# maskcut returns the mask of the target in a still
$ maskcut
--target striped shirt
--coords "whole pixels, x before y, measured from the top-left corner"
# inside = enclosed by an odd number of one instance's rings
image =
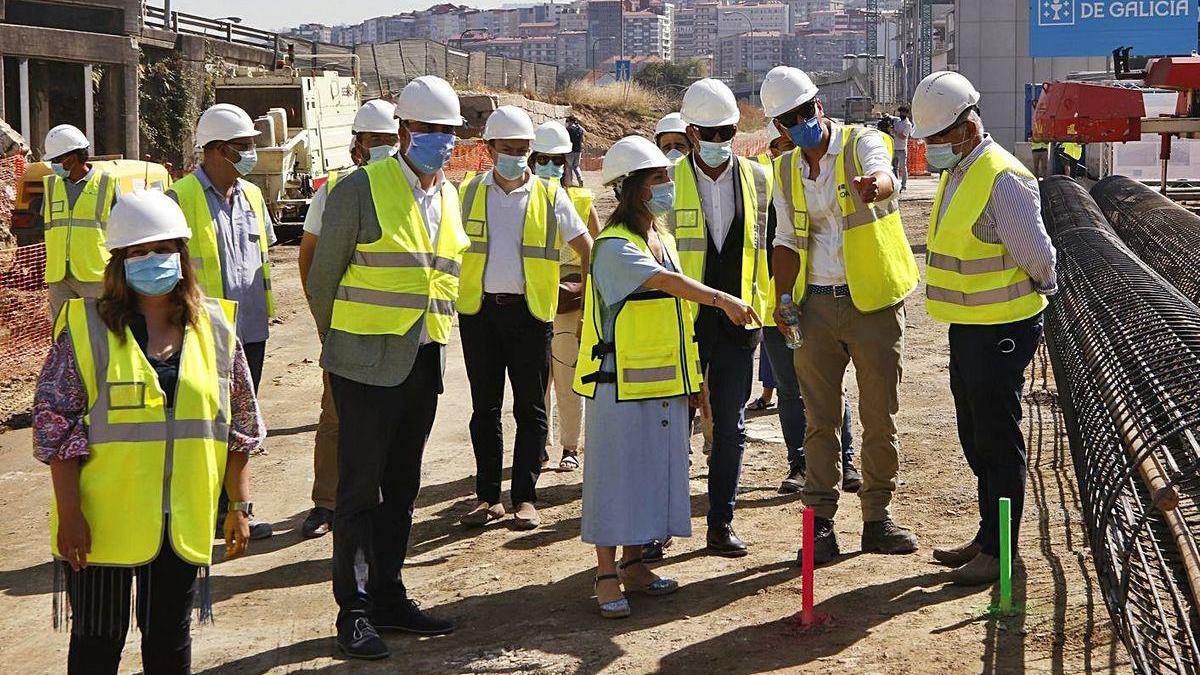
[[[1029,275],[1039,293],[1049,296],[1057,293],[1056,252],[1041,217],[1039,188],[1037,178],[1020,176],[1006,171],[996,177],[989,200],[971,232],[983,242],[1004,244],[1020,268]],[[986,134],[984,140],[950,171],[938,216],[940,221],[969,168],[995,141]]]

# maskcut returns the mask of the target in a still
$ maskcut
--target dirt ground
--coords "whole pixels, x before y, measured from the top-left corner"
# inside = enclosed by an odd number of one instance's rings
[[[808,672],[969,673],[1129,671],[1125,648],[1114,640],[1090,560],[1068,448],[1044,351],[1034,362],[1026,395],[1030,477],[1021,549],[1029,575],[1015,579],[1015,594],[1025,614],[1008,619],[988,619],[985,608],[996,600],[992,590],[948,586],[944,569],[930,563],[932,545],[957,543],[971,535],[976,521],[973,481],[958,446],[948,384],[946,330],[925,316],[920,288],[910,301],[900,414],[901,472],[893,516],[921,536],[921,551],[906,557],[862,555],[857,551],[861,514],[857,499],[847,494],[836,523],[845,557],[816,571],[816,610],[830,621],[805,633],[794,618],[801,603],[800,575],[793,563],[800,535],[800,501],[775,492],[787,466],[775,415],[752,419],[735,525],[750,547],[749,557],[731,560],[703,555],[706,463],[698,451],[692,471],[693,539],[677,541],[657,571],[681,580],[681,592],[659,600],[634,596],[632,619],[601,620],[592,597],[593,551],[579,541],[581,472],[544,474],[539,488],[544,525],[534,532],[517,532],[506,521],[481,532],[462,529],[456,521],[471,506],[474,468],[467,427],[471,407],[457,337],[448,351],[446,390],[424,461],[424,487],[419,500],[405,580],[414,596],[436,613],[457,618],[460,630],[451,636],[429,639],[387,635],[392,659],[370,665],[338,659],[332,638],[335,609],[329,582],[331,539],[301,540],[297,527],[310,505],[312,443],[320,393],[319,346],[300,293],[293,246],[273,251],[282,322],[272,327],[261,399],[270,431],[269,454],[252,461],[253,498],[259,514],[275,522],[276,537],[253,545],[249,557],[214,567],[215,625],[194,629],[194,669],[202,673],[363,672],[712,673]],[[47,547],[48,471],[31,458],[30,430],[0,433],[0,603],[0,653],[9,672],[62,672],[68,635],[50,631],[51,579]],[[902,209],[915,250],[921,253],[933,182],[916,178]],[[139,672],[136,632],[131,634],[121,672]]]

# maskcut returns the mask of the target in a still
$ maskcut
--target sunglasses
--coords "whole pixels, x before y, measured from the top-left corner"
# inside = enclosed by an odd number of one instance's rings
[[[553,163],[558,166],[565,166],[566,161],[564,157],[560,156],[539,155],[536,160],[536,165],[545,165]]]
[[[785,128],[790,128],[795,126],[799,123],[811,119],[816,113],[816,98],[807,102],[792,112],[786,113],[776,118]]]
[[[718,141],[722,142],[731,140],[735,135],[738,128],[734,125],[729,125],[718,127],[704,127],[696,126],[697,132],[701,140],[711,142]]]

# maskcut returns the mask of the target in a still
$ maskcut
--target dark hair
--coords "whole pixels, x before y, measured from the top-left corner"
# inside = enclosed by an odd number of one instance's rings
[[[97,305],[100,316],[108,329],[124,340],[125,330],[139,312],[136,294],[128,285],[125,275],[125,262],[128,257],[129,248],[121,248],[113,251],[104,273],[103,290]],[[202,294],[192,269],[186,241],[182,239],[175,239],[179,251],[182,279],[168,295],[174,305],[173,320],[179,326],[195,326],[201,312]]]
[[[910,112],[910,110],[908,106],[904,105],[898,107],[898,109],[897,109],[899,113],[906,113]]]
[[[649,229],[656,226],[656,219],[651,213],[641,197],[642,190],[654,169],[644,169],[634,172],[622,180],[616,188],[618,202],[616,207],[606,220],[605,228],[616,225],[623,225],[644,237],[648,237]]]

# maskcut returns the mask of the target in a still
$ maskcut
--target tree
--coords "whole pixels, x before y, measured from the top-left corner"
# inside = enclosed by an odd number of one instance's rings
[[[680,63],[657,62],[646,65],[634,77],[634,81],[649,88],[658,89],[667,86],[684,88],[703,75],[701,61],[694,59]]]

